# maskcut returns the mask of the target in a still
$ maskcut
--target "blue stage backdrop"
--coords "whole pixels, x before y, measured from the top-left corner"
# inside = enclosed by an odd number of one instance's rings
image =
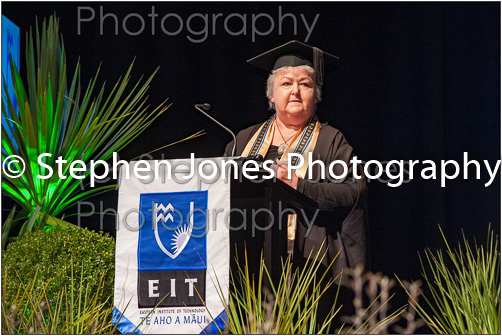
[[[2,14],[2,75],[5,80],[7,89],[6,92],[2,83],[2,95],[9,94],[13,99],[13,104],[17,112],[17,101],[14,94],[14,88],[12,83],[11,70],[11,61],[15,64],[19,71],[20,57],[20,28]],[[7,120],[2,120],[2,123],[6,123],[10,126],[6,128],[7,136],[12,137],[12,123]]]

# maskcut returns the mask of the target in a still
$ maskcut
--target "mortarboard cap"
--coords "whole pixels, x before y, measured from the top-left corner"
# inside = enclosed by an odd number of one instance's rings
[[[272,71],[285,66],[296,66],[307,65],[313,68],[316,73],[316,82],[321,85],[323,84],[324,70],[324,62],[336,64],[339,59],[337,56],[324,52],[318,48],[310,46],[299,41],[293,40],[250,59],[247,62],[252,65],[268,71]]]

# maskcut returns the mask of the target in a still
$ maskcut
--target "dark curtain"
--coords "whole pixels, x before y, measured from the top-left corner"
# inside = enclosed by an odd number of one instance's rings
[[[36,20],[57,13],[66,48],[69,71],[73,70],[79,57],[83,66],[82,75],[84,84],[102,61],[101,80],[106,79],[108,90],[136,56],[134,78],[153,72],[157,66],[161,67],[150,89],[150,105],[154,106],[169,97],[173,105],[166,114],[120,154],[121,159],[130,159],[205,128],[206,136],[154,153],[153,158],[184,158],[194,152],[197,157],[221,156],[230,136],[192,108],[195,103],[210,102],[212,115],[236,132],[245,127],[264,120],[270,115],[264,93],[266,74],[247,66],[246,60],[268,49],[293,39],[304,41],[307,34],[300,13],[311,23],[318,13],[319,18],[307,43],[342,57],[338,68],[328,71],[321,104],[318,110],[321,120],[326,121],[343,132],[362,160],[434,160],[438,166],[441,160],[458,160],[462,166],[463,153],[468,151],[469,159],[481,161],[481,179],[476,180],[474,167],[469,167],[469,179],[447,180],[443,189],[440,180],[425,180],[420,177],[421,165],[416,166],[413,180],[394,189],[376,180],[369,182],[369,207],[372,269],[390,275],[396,274],[405,279],[419,277],[420,271],[417,252],[429,247],[433,250],[444,247],[438,226],[442,228],[452,244],[462,239],[462,231],[469,238],[476,237],[479,243],[485,240],[489,223],[498,233],[500,225],[500,172],[490,187],[485,187],[488,177],[482,160],[488,160],[492,168],[500,157],[500,3],[243,3],[21,3],[3,2],[1,11],[25,32]],[[189,32],[185,26],[177,36],[166,36],[159,27],[159,20],[168,13],[175,13],[185,20],[193,13],[209,14],[209,33],[205,42],[193,43],[187,37],[200,38]],[[266,36],[251,37],[251,14],[268,13],[275,21],[274,30]],[[146,19],[146,28],[142,34],[133,37],[123,32],[121,20],[130,13],[138,13]],[[232,36],[225,30],[223,19],[232,13],[247,14],[246,35]],[[98,214],[80,219],[81,225],[114,233],[114,216]],[[112,192],[92,200],[98,213],[116,208],[117,194]],[[91,23],[82,23],[79,36],[77,18],[79,5],[94,8],[96,17]],[[114,13],[119,19],[119,35],[114,35],[114,22],[107,18],[100,33],[99,15],[100,5],[105,13]],[[287,16],[282,22],[282,36],[278,32],[278,7],[296,17],[297,31],[295,35],[293,18]],[[154,36],[148,15],[153,7],[158,15]],[[228,22],[228,29],[235,31],[242,29],[242,22],[234,18]],[[203,22],[193,19],[192,30],[203,30]],[[213,30],[212,14],[223,13]],[[3,216],[13,204],[4,198]],[[266,31],[266,21],[259,21],[261,31]],[[129,30],[139,29],[131,19]],[[77,217],[66,217],[70,221],[77,223]],[[66,213],[76,213],[76,207]],[[81,210],[90,211],[86,204]]]

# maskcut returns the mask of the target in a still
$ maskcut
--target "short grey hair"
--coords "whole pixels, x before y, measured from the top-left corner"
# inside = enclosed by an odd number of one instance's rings
[[[267,80],[266,95],[269,101],[269,108],[274,110],[274,104],[271,100],[273,96],[274,85],[276,77],[287,71],[291,67],[282,67],[272,71]],[[307,65],[302,65],[296,67],[306,72],[313,81],[314,82],[315,98],[316,99],[315,104],[319,103],[322,99],[322,86],[318,84],[315,80],[315,70],[311,67]]]

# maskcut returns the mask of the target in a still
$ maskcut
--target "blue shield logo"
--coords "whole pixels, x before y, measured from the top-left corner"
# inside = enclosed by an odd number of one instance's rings
[[[193,191],[191,192],[151,193],[140,195],[140,222],[140,226],[138,250],[138,271],[206,269],[206,261],[207,205],[208,191]]]

